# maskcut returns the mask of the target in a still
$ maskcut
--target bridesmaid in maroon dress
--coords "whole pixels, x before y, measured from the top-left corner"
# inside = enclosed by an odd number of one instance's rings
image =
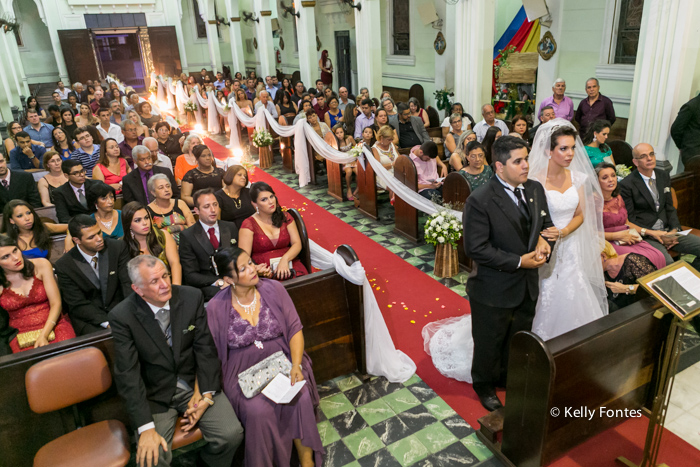
[[[48,260],[42,258],[32,259],[25,259],[15,242],[6,235],[0,235],[0,285],[3,289],[0,293],[0,305],[9,313],[9,325],[17,329],[19,334],[29,331],[42,330],[33,348],[48,345],[51,331],[55,332],[55,342],[77,337],[69,321],[61,312],[61,298],[51,264]],[[13,354],[33,347],[20,349],[16,336],[10,343]]]
[[[301,240],[297,227],[290,215],[282,211],[272,188],[264,182],[256,182],[251,185],[249,193],[253,204],[257,212],[242,222],[239,232],[238,246],[251,255],[253,261],[259,265],[264,264],[270,267],[271,260],[279,259],[276,268],[272,273],[274,279],[283,280],[308,274],[308,272],[297,256],[302,249]],[[292,272],[289,267],[290,260],[292,264]]]

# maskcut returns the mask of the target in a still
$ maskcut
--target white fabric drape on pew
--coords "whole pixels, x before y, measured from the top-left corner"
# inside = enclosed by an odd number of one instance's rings
[[[331,253],[309,239],[312,266],[322,269],[334,268],[343,278],[356,285],[361,285],[363,290],[365,339],[367,372],[372,375],[386,377],[389,381],[397,383],[407,381],[415,372],[416,366],[412,359],[395,347],[372,289],[367,279],[362,264],[358,261],[348,266],[345,261],[337,252]]]

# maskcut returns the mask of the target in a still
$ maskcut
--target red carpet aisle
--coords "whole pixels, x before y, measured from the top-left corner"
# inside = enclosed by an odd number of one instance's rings
[[[467,301],[386,249],[278,180],[257,167],[250,181],[264,181],[274,189],[283,206],[298,209],[304,218],[310,237],[327,250],[334,251],[338,245],[349,244],[354,248],[364,267],[397,348],[404,352],[416,362],[418,375],[473,427],[478,428],[477,419],[486,413],[472,389],[471,385],[446,378],[435,369],[429,356],[424,352],[421,331],[425,324],[437,320],[469,313],[469,305]],[[570,455],[552,464],[558,467],[571,466],[615,466],[614,457],[624,455],[636,462],[640,459],[647,419],[630,420],[572,451]],[[700,452],[666,429],[659,461],[668,463],[671,467],[700,465]],[[208,138],[206,142],[217,158],[224,159],[230,155],[227,149]]]

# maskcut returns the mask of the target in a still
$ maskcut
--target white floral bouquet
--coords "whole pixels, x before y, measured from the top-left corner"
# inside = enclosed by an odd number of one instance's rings
[[[351,148],[347,153],[349,156],[356,157],[356,158],[360,156],[361,153],[362,155],[364,143],[359,143]]]
[[[274,140],[270,132],[265,129],[263,129],[254,132],[252,136],[253,144],[257,147],[265,147],[269,146],[273,144]]]
[[[425,225],[424,236],[426,243],[436,246],[439,244],[449,244],[456,249],[458,242],[462,235],[462,224],[455,216],[445,211],[439,211],[429,217]]]
[[[189,101],[185,103],[184,108],[186,112],[195,112],[197,109],[197,105],[196,103],[192,101]]]
[[[157,85],[151,85],[149,88],[149,92],[155,94],[157,91]]]
[[[619,177],[623,178],[629,175],[631,172],[630,168],[623,164],[617,164],[615,167],[616,175]]]

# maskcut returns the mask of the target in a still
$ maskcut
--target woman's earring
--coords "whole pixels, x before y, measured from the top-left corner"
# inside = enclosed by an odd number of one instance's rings
[[[130,231],[131,237],[133,240],[135,237],[135,236],[133,232],[134,231]]]
[[[259,214],[259,209],[256,205],[256,213]]]

